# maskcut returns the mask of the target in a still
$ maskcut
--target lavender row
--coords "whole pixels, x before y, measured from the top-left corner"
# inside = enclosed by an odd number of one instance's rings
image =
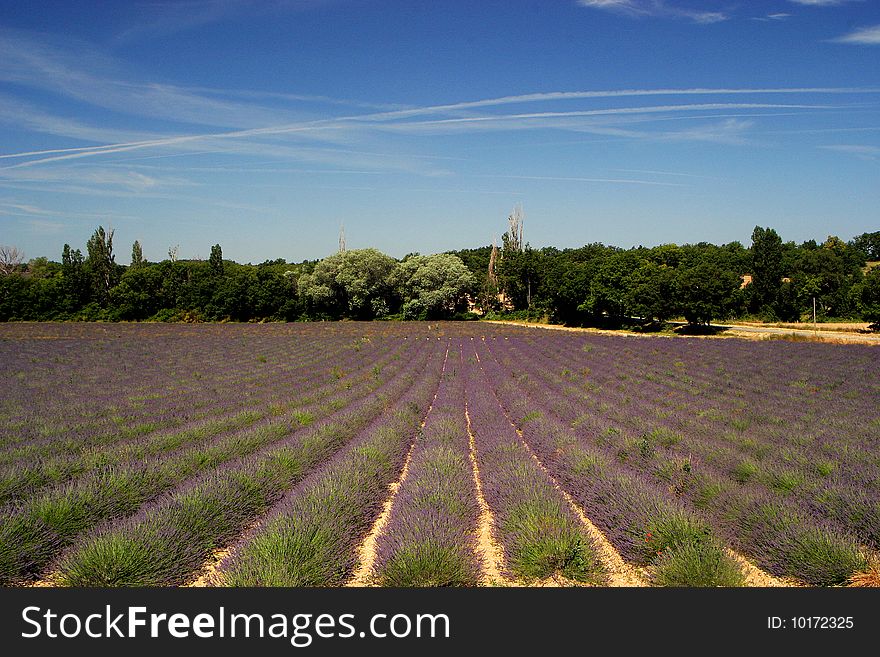
[[[736,454],[706,427],[688,427],[689,422],[678,415],[676,424],[667,419],[653,419],[650,412],[631,412],[628,422],[616,424],[584,414],[578,397],[561,399],[555,395],[552,387],[542,394],[545,400],[555,398],[552,412],[576,428],[578,434],[592,437],[634,467],[648,472],[662,482],[667,483],[681,494],[689,493],[701,503],[706,503],[705,496],[726,481],[752,485],[742,494],[762,494],[761,488],[789,497],[795,490],[800,504],[799,517],[811,515],[831,521],[826,531],[850,535],[875,547],[880,546],[880,490],[876,486],[879,469],[873,469],[855,459],[847,468],[835,468],[834,462],[815,454],[804,463],[797,460],[797,452],[790,449],[780,450],[778,457],[769,456],[761,466]],[[642,431],[640,436],[627,438],[620,430],[622,426]],[[771,495],[769,500],[783,508],[792,506],[791,500],[773,500]],[[527,360],[521,352],[513,360],[522,368]],[[533,396],[542,396],[541,386],[532,387]]]
[[[644,339],[629,342],[644,348],[638,361],[620,362],[606,354],[599,358],[592,349],[587,356],[571,339],[568,352],[560,350],[555,359],[558,368],[546,368],[547,358],[541,358],[542,370],[549,375],[561,370],[568,377],[557,377],[566,392],[582,392],[578,396],[592,402],[595,407],[617,409],[638,406],[647,414],[662,417],[676,413],[679,419],[686,417],[708,429],[721,433],[732,428],[742,433],[750,424],[761,430],[761,437],[784,430],[789,437],[793,430],[800,436],[802,426],[818,432],[816,438],[821,441],[822,433],[830,436],[836,426],[852,429],[850,416],[856,409],[839,402],[823,405],[823,417],[809,417],[812,427],[801,424],[804,403],[815,403],[816,397],[808,391],[786,392],[785,403],[770,405],[774,401],[764,391],[757,400],[746,400],[739,394],[768,382],[775,388],[793,388],[779,385],[779,379],[771,376],[751,377],[746,385],[737,385],[716,375],[700,385],[699,394],[674,394],[650,372],[657,372],[662,367],[657,361],[663,357],[651,344],[693,344],[686,340],[656,340]],[[850,449],[859,445],[870,448],[872,439],[863,430],[870,432],[870,422],[864,422],[861,431],[849,431],[845,436]],[[692,360],[682,360],[695,355],[684,353],[673,361],[670,374],[678,376],[701,364]],[[610,372],[616,372],[627,381],[618,386],[598,388],[593,381]],[[720,397],[729,408],[725,414],[720,411],[711,397]],[[797,449],[803,446],[790,440],[780,448]],[[859,399],[867,397],[869,402],[860,406],[865,410],[872,408],[869,395],[858,395]],[[828,382],[828,389],[837,389],[838,378]],[[715,343],[716,351],[730,343]],[[849,393],[844,393],[852,400],[857,398]],[[587,361],[593,367],[583,367]],[[748,450],[752,443],[744,443]],[[712,352],[700,352],[707,356]]]
[[[753,479],[785,494],[795,488],[800,495],[825,500],[833,489],[833,496],[840,501],[840,508],[846,507],[845,492],[861,488],[876,489],[880,468],[870,466],[872,462],[879,465],[875,455],[852,448],[850,440],[837,440],[836,447],[846,446],[847,461],[841,463],[833,459],[826,448],[828,444],[796,437],[786,446],[775,449],[751,438],[744,443],[753,451],[751,456],[744,456],[730,446],[730,440],[719,441],[717,432],[690,412],[659,413],[656,408],[633,409],[613,399],[609,400],[612,409],[617,409],[606,418],[598,417],[582,411],[590,407],[589,400],[573,387],[567,387],[563,396],[552,391],[547,394],[557,397],[553,407],[554,412],[577,427],[578,432],[592,431],[602,436],[602,440],[617,445],[619,458],[628,458],[635,454],[652,453],[659,441],[671,454],[696,460],[703,456],[708,467],[737,480]],[[857,515],[877,518],[876,500],[873,505],[862,503]],[[544,367],[539,369],[534,369],[548,380],[553,380]],[[521,352],[514,360],[521,367],[523,360]],[[850,428],[853,435],[860,435],[856,424]],[[808,444],[819,448],[818,452],[806,450]],[[760,468],[753,460],[764,460]],[[867,461],[857,457],[869,454]],[[551,385],[551,390],[559,386]]]
[[[562,421],[547,416],[540,421],[556,423],[569,436],[576,451],[586,449],[590,456],[579,468],[590,474],[593,467],[605,472],[610,462],[619,470],[636,471],[661,491],[660,496],[669,498],[671,492],[680,496],[676,503],[682,508],[696,509],[712,518],[714,527],[728,540],[772,573],[799,578],[811,584],[820,585],[841,583],[865,566],[865,559],[854,537],[798,508],[797,501],[770,497],[765,493],[748,488],[732,488],[723,484],[706,472],[694,473],[691,462],[680,463],[680,472],[699,484],[692,489],[676,487],[659,488],[668,486],[667,481],[657,481],[639,459],[629,459],[623,464],[606,448],[603,440],[581,440],[570,434]],[[784,517],[786,522],[776,522],[776,517]],[[776,549],[768,550],[767,545],[774,545]]]
[[[477,362],[468,367],[466,409],[470,420],[483,495],[494,517],[496,532],[504,552],[506,576],[531,582],[560,574],[571,580],[600,584],[606,580],[592,541],[580,520],[531,455],[501,407]],[[477,360],[471,355],[469,361]]]
[[[437,358],[428,364],[426,376],[404,396],[394,412],[384,417],[363,432],[363,437],[339,453],[323,467],[308,477],[282,499],[261,527],[239,543],[222,563],[213,584],[229,586],[341,586],[351,575],[358,564],[356,550],[369,530],[388,492],[389,485],[397,478],[421,420],[425,417],[439,381],[441,360]]]
[[[82,532],[100,522],[134,513],[142,504],[186,480],[190,476],[246,454],[252,454],[249,459],[258,459],[280,441],[299,440],[298,428],[284,421],[263,426],[244,435],[234,435],[210,449],[195,453],[179,461],[168,459],[164,467],[153,467],[149,462],[121,471],[110,469],[35,497],[18,507],[5,510],[0,516],[0,583],[17,581],[35,574],[56,554]],[[405,371],[399,378],[389,379],[364,400],[352,405],[354,409],[375,409],[381,407],[389,391],[398,391],[408,377]],[[343,397],[326,405],[321,414],[327,416],[326,423],[339,416],[347,417],[354,413]],[[425,350],[417,347],[410,350],[404,369],[410,373],[428,358]],[[312,433],[319,430],[323,423],[317,422],[303,440],[307,448]]]
[[[160,499],[146,506],[133,516],[110,524],[83,537],[61,557],[57,565],[59,584],[71,586],[155,586],[180,584],[201,565],[214,549],[224,546],[282,497],[284,492],[352,440],[362,430],[393,407],[392,399],[398,398],[417,380],[418,367],[394,379],[395,384],[370,398],[356,403],[284,442],[260,453],[228,464],[207,475],[186,482]]]
[[[218,405],[233,414],[241,409],[278,404],[289,387],[295,389],[316,376],[315,372],[331,371],[331,365],[346,348],[341,345],[323,345],[326,349],[315,349],[306,343],[289,352],[286,344],[275,345],[275,365],[261,364],[252,354],[246,366],[223,352],[224,369],[205,376],[197,369],[205,367],[205,361],[193,365],[191,391],[156,392],[168,378],[166,374],[159,378],[139,377],[141,385],[146,378],[150,392],[145,395],[130,395],[129,381],[123,380],[112,386],[113,377],[108,377],[98,389],[79,390],[79,397],[85,399],[102,414],[101,424],[76,419],[78,404],[60,400],[60,407],[56,410],[35,404],[32,410],[39,418],[32,425],[44,424],[54,418],[57,430],[48,432],[40,429],[40,439],[31,437],[25,447],[7,449],[0,458],[7,462],[17,458],[77,451],[89,445],[103,446],[157,429],[185,426],[188,421],[213,415]],[[112,391],[128,391],[127,406],[116,400],[102,400],[102,393],[108,389]],[[168,354],[153,354],[153,361],[167,363]],[[146,407],[146,401],[154,402],[139,414],[132,410],[134,406]],[[260,373],[256,376],[244,377],[245,373],[254,368]],[[213,353],[209,360],[216,359],[221,353]],[[63,440],[58,439],[57,431],[63,432]],[[370,361],[364,357],[362,364]]]
[[[480,575],[476,554],[476,526],[480,511],[476,498],[472,470],[469,460],[469,440],[464,412],[464,383],[462,374],[461,343],[450,347],[440,388],[414,449],[407,476],[400,485],[386,530],[377,541],[377,555],[372,576],[379,585],[397,587],[473,586],[479,583]]]
[[[726,554],[723,542],[709,524],[648,479],[628,471],[598,450],[579,441],[562,422],[547,414],[520,389],[499,382],[510,381],[509,373],[495,362],[487,349],[481,349],[480,356],[489,383],[509,417],[516,418],[524,439],[550,473],[584,510],[626,560],[652,569],[652,576],[656,584],[679,586],[740,586],[744,578],[735,562]]]
[[[291,419],[301,424],[308,422],[316,410],[320,411],[322,401],[333,406],[334,399],[345,400],[351,397],[352,376],[345,380],[333,378],[329,381],[316,377],[297,387],[293,396],[268,408],[260,408],[231,415],[225,414],[207,421],[189,424],[186,430],[145,436],[138,440],[99,450],[90,450],[80,454],[39,460],[24,466],[17,464],[6,467],[0,476],[0,502],[34,495],[43,486],[67,481],[80,474],[113,466],[125,468],[135,467],[147,457],[158,457],[157,467],[167,467],[169,462],[186,460],[192,452],[203,449],[210,441],[232,429],[256,423],[275,424]],[[371,360],[373,373],[354,380],[359,385],[355,392],[362,387],[368,392],[378,385],[382,368],[392,361],[399,346],[381,360]],[[352,363],[358,370],[367,366],[360,363]]]
[[[23,395],[20,407],[25,413],[24,437],[32,439],[40,436],[26,433],[28,429],[50,434],[54,432],[51,423],[61,413],[77,412],[85,429],[93,431],[96,427],[88,422],[89,418],[107,423],[107,409],[118,411],[132,410],[135,405],[146,406],[146,402],[172,396],[178,401],[187,401],[187,390],[197,392],[213,382],[219,383],[218,390],[223,389],[247,372],[246,359],[256,366],[256,357],[248,353],[244,344],[237,351],[229,343],[201,344],[189,338],[164,342],[140,341],[121,336],[113,341],[67,341],[63,350],[53,349],[57,343],[41,344],[42,357],[29,359],[28,368],[18,371],[26,377],[26,382],[17,393],[7,398],[7,405]],[[209,379],[205,379],[204,371],[216,357],[217,350],[222,350],[224,361],[233,367],[212,371]],[[179,376],[174,369],[182,365],[185,370]],[[66,424],[57,422],[59,430],[64,430]],[[11,425],[15,417],[7,417]]]
[[[193,449],[183,449],[175,451],[170,448],[181,439],[179,435],[160,435],[157,447],[167,447],[167,451],[151,450],[149,441],[133,446],[130,460],[119,463],[99,461],[99,466],[90,477],[101,479],[103,472],[112,466],[118,477],[127,470],[140,471],[145,463],[149,464],[155,475],[161,480],[162,471],[166,470],[178,476],[211,460],[210,454],[219,448],[223,453],[223,444],[234,444],[242,441],[239,434],[226,435],[209,429],[223,429],[231,426],[229,417],[211,423],[196,425],[192,430],[196,437],[205,439]],[[371,393],[383,381],[382,377],[366,376],[357,388],[350,387],[350,382],[337,381],[328,385],[318,385],[316,390],[301,389],[302,400],[291,399],[271,413],[247,413],[244,417],[255,420],[262,418],[244,431],[249,434],[266,430],[275,431],[274,427],[293,427],[310,423],[316,415],[320,417],[340,408],[354,399]],[[68,491],[72,482],[62,482],[57,488]],[[392,376],[402,366],[398,364],[388,370]],[[396,353],[389,356],[389,362],[395,362]],[[99,460],[107,452],[96,455]],[[309,405],[298,406],[299,402],[304,402]],[[373,367],[379,367],[383,360]]]

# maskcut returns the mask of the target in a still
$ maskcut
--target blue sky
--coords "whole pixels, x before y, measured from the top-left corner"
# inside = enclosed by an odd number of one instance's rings
[[[139,240],[149,260],[161,260],[177,244],[180,258],[208,257],[212,243],[221,243],[225,257],[241,262],[315,259],[335,252],[342,223],[349,248],[375,247],[395,257],[486,245],[503,233],[514,204],[523,205],[525,240],[533,246],[575,247],[596,241],[619,246],[741,241],[748,246],[754,225],[773,226],[785,240],[801,241],[880,230],[880,3],[875,0],[485,0],[432,2],[347,0],[212,0],[104,2],[0,1],[0,244],[15,245],[29,257],[59,258],[64,242],[81,249],[97,225],[114,228],[116,260],[127,265],[132,241]]]

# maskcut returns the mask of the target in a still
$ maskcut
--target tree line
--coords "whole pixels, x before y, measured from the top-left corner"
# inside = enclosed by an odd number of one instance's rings
[[[573,325],[656,325],[681,316],[694,325],[745,317],[785,321],[811,321],[815,310],[817,320],[850,319],[880,324],[880,267],[870,266],[880,259],[880,232],[864,233],[846,242],[832,235],[823,242],[785,243],[774,229],[755,226],[749,248],[737,242],[721,245],[703,243],[623,249],[596,243],[573,249],[531,248],[512,227],[513,234],[504,236],[503,244],[430,255],[410,254],[399,260],[373,249],[343,250],[321,260],[291,263],[279,258],[254,265],[224,260],[220,244],[212,245],[209,260],[179,260],[176,247],[161,262],[147,262],[139,242],[133,243],[130,264],[116,263],[112,233],[99,226],[86,243],[86,253],[65,243],[59,263],[43,257],[24,262],[20,250],[9,247],[0,248],[0,320],[175,321],[281,321],[472,318],[480,316],[538,319]]]

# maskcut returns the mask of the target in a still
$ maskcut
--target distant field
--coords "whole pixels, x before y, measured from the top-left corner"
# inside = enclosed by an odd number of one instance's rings
[[[0,393],[0,586],[338,586],[623,585],[696,586],[877,584],[880,543],[880,397],[876,347],[773,341],[664,339],[535,329],[486,323],[347,322],[302,324],[1,324],[0,353],[6,383]]]
[[[763,322],[735,321],[734,325],[738,324],[750,326],[783,328],[803,330],[811,330],[841,332],[868,332],[869,322],[834,322],[818,323],[814,324],[810,322]]]

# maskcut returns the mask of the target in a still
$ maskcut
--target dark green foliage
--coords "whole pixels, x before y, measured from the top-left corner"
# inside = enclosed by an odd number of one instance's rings
[[[140,242],[134,242],[130,267],[115,264],[112,246],[113,232],[98,227],[87,243],[87,255],[65,243],[60,264],[39,257],[0,279],[0,321],[18,320],[157,321],[276,321],[358,319],[460,319],[472,304],[487,317],[610,327],[630,326],[645,330],[661,329],[665,321],[683,316],[694,325],[750,313],[774,320],[799,321],[811,319],[814,299],[818,318],[862,319],[880,325],[880,294],[875,273],[866,273],[866,260],[878,257],[878,232],[862,234],[847,243],[832,235],[820,244],[812,240],[799,245],[783,241],[772,228],[755,227],[750,250],[738,242],[718,246],[706,243],[621,249],[596,243],[573,249],[544,248],[500,251],[492,281],[487,271],[492,251],[490,246],[425,256],[411,253],[400,262],[373,249],[351,250],[316,261],[288,264],[281,258],[255,265],[224,261],[220,244],[213,245],[208,261],[168,259],[158,263],[145,262]],[[740,290],[743,274],[751,274],[752,282]]]
[[[874,267],[865,278],[861,290],[861,303],[863,310],[863,316],[866,321],[871,322],[875,329],[880,328],[880,267]]]
[[[103,227],[99,226],[87,243],[88,256],[86,262],[89,269],[92,281],[92,287],[95,298],[103,307],[109,299],[110,290],[116,283],[118,278],[112,244],[114,231],[105,232]]]
[[[752,301],[751,305],[753,310],[759,310],[764,307],[772,305],[776,299],[783,276],[783,257],[782,240],[773,228],[763,228],[755,226],[752,236]]]
[[[216,244],[211,247],[209,262],[211,273],[216,276],[222,276],[224,271],[222,251],[219,244]]]
[[[132,247],[131,268],[135,268],[140,266],[144,264],[143,254],[141,245],[139,241],[135,240]]]
[[[680,271],[678,277],[679,298],[685,318],[692,324],[709,324],[712,319],[721,319],[734,315],[739,306],[739,279],[732,271],[719,270],[708,262]]]
[[[880,260],[880,231],[876,231],[871,233],[864,233],[854,238],[850,241],[849,245],[863,254],[866,260],[876,261]]]

